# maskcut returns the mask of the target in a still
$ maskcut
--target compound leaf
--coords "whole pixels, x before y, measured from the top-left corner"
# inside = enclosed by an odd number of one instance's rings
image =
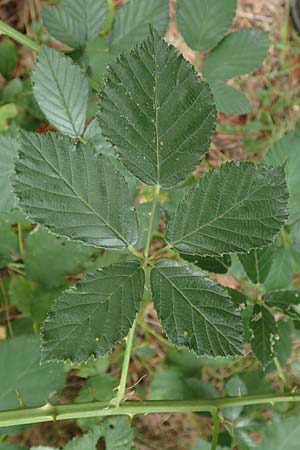
[[[176,261],[160,260],[152,271],[151,281],[154,303],[163,329],[174,344],[180,347],[186,347],[195,351],[198,355],[221,356],[237,355],[242,353],[242,324],[239,312],[234,307],[226,291],[214,281],[208,278],[205,274],[195,267]]]
[[[167,226],[166,239],[175,249],[183,253],[196,254],[203,256],[215,256],[230,253],[242,253],[271,244],[275,235],[283,224],[287,216],[287,204],[288,196],[285,183],[283,168],[274,168],[250,162],[236,162],[223,164],[219,169],[208,172],[191,190],[180,204],[177,211]]]
[[[203,70],[203,75],[211,81],[219,80],[219,81],[231,79],[254,71],[259,67],[267,55],[269,44],[268,33],[262,31],[254,28],[247,28],[228,34],[211,53],[206,58]]]
[[[74,138],[79,136],[83,131],[86,118],[86,114],[88,97],[88,85],[87,81],[84,77],[79,66],[74,64],[71,59],[65,56],[56,50],[43,46],[40,52],[32,74],[32,79],[34,84],[33,89],[35,97],[41,109],[49,121],[60,131]]]
[[[159,184],[165,187],[174,186],[187,177],[207,151],[215,125],[215,109],[213,97],[206,83],[200,80],[193,68],[172,46],[168,46],[159,36],[155,30],[151,29],[150,35],[144,42],[129,53],[121,55],[108,69],[106,82],[101,93],[100,110],[98,116],[103,133],[116,147],[117,153],[126,167],[143,182],[150,185]]]
[[[257,284],[262,283],[265,281],[271,269],[273,259],[274,251],[274,247],[270,247],[259,250],[253,250],[248,254],[239,255],[239,258],[242,264],[247,275],[253,283]]]
[[[63,0],[60,8],[53,6],[46,7],[43,11],[43,23],[51,35],[57,39],[73,48],[79,48],[84,46],[87,41],[95,39],[98,35],[105,21],[107,13],[107,0]]]
[[[0,401],[0,410],[19,408],[19,402],[18,395],[28,407],[39,406],[45,403],[46,399],[50,401],[53,396],[58,394],[63,388],[65,380],[65,376],[63,364],[59,363],[49,363],[44,365],[40,365],[40,357],[39,338],[31,336],[20,336],[0,343],[0,358],[1,362],[0,369],[0,382],[1,386]]]
[[[144,273],[139,263],[126,261],[126,263],[115,264],[107,268],[99,270],[92,274],[87,274],[79,284],[69,289],[54,305],[48,317],[44,323],[43,332],[43,360],[70,360],[76,362],[86,361],[92,355],[99,357],[109,352],[119,342],[126,337],[138,311],[144,288]]]
[[[272,314],[265,306],[256,304],[254,308],[252,318],[249,323],[251,329],[253,334],[251,341],[251,346],[254,353],[257,359],[261,365],[264,370],[275,356],[274,351],[274,347],[278,333],[277,325],[275,320]]]
[[[179,29],[189,47],[196,51],[207,52],[216,46],[224,36],[231,24],[235,15],[237,3],[236,0],[216,0],[212,1],[208,0],[177,0],[177,12],[176,16]]]
[[[251,111],[252,107],[248,99],[244,93],[232,86],[227,84],[222,81],[218,81],[210,83],[210,87],[214,96],[216,104],[218,111],[228,114],[240,115],[249,113]]]
[[[4,136],[0,136],[0,193],[1,191],[0,200],[0,213],[8,212],[15,208],[17,201],[12,189],[11,178],[13,171],[13,162],[19,148],[19,144],[17,140]]]
[[[149,24],[153,25],[157,30],[160,35],[164,35],[168,25],[169,19],[169,4],[168,0],[131,0],[126,3],[116,12],[115,19],[112,30],[107,40],[110,51],[116,54],[129,49],[139,42],[145,39],[148,33],[149,28]]]
[[[54,134],[40,135],[23,132],[22,145],[20,152],[20,158],[16,163],[15,190],[20,200],[20,205],[33,220],[44,225],[57,234],[92,245],[105,248],[125,249],[129,243],[135,243],[137,239],[137,227],[135,211],[131,203],[128,187],[124,179],[115,169],[109,159],[104,156],[95,156],[92,147],[80,144],[76,149],[69,138]]]

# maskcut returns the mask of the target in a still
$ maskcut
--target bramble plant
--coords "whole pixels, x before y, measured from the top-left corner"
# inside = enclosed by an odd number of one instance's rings
[[[43,13],[43,24],[52,36],[68,46],[65,53],[33,41],[0,22],[0,30],[38,54],[32,73],[33,93],[41,111],[53,128],[44,135],[21,130],[15,138],[8,134],[0,136],[0,212],[7,213],[0,227],[6,243],[0,251],[0,267],[17,272],[11,281],[1,277],[0,292],[6,307],[11,301],[27,318],[21,331],[7,320],[10,339],[0,344],[1,369],[0,422],[4,435],[9,434],[8,427],[53,420],[80,419],[86,434],[68,443],[64,449],[94,448],[101,437],[106,439],[106,449],[133,449],[133,434],[126,417],[111,417],[100,423],[88,422],[88,418],[170,412],[208,412],[213,416],[212,450],[216,450],[222,418],[232,421],[232,442],[242,449],[251,449],[250,424],[241,424],[243,407],[268,403],[300,402],[300,398],[287,383],[282,368],[288,357],[282,346],[299,322],[299,292],[293,288],[292,272],[298,270],[299,188],[295,175],[297,154],[290,155],[300,140],[297,129],[268,151],[263,162],[228,162],[200,177],[192,174],[205,157],[216,127],[217,109],[230,113],[243,113],[249,110],[248,100],[225,81],[254,70],[265,58],[268,46],[267,34],[254,29],[246,29],[225,35],[235,15],[236,1],[227,1],[222,14],[217,13],[224,1],[205,2],[177,0],[177,21],[185,41],[197,52],[213,51],[205,58],[202,78],[177,50],[162,39],[168,24],[168,2],[160,0],[130,1],[115,13],[111,1],[63,0],[61,6],[46,6]],[[151,300],[154,304],[163,332],[169,338],[159,337],[171,349],[168,356],[171,368],[154,375],[151,400],[129,401],[126,393],[127,377],[137,324],[149,328],[143,318],[145,307]],[[219,366],[253,353],[263,371],[275,365],[283,384],[284,392],[250,390],[251,382],[234,375],[226,385],[227,397],[219,398],[194,376],[198,368],[213,361]],[[65,378],[63,362],[87,379],[73,404],[56,405],[57,394],[62,390]],[[125,339],[126,343],[119,382],[106,373],[108,366],[107,354]],[[221,286],[213,274],[224,274],[228,271],[246,281],[245,289],[235,290]],[[290,260],[291,267],[287,273],[278,274],[277,259]],[[264,439],[271,448],[276,421],[271,424]],[[88,113],[89,99],[95,103],[94,91],[98,93],[96,110]],[[36,337],[21,335],[39,331],[41,325],[41,351]],[[295,417],[285,419],[285,430],[294,429]],[[19,252],[27,277],[12,257]],[[194,18],[205,25],[200,33],[195,33]],[[79,275],[71,287],[65,280],[75,273]],[[160,246],[151,247],[159,227]],[[207,443],[199,440],[193,449],[204,448]],[[141,185],[146,201],[140,203]],[[31,377],[40,381],[33,387]]]

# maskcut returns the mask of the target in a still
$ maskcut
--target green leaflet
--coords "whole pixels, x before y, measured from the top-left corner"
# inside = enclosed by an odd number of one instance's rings
[[[189,47],[196,51],[206,52],[215,47],[224,36],[231,24],[235,15],[237,3],[237,0],[216,0],[212,1],[208,0],[177,0],[177,10],[176,17],[179,29]]]
[[[116,147],[116,153],[128,169],[144,183],[152,185],[159,184],[164,187],[171,187],[184,180],[201,160],[208,149],[211,136],[214,130],[216,113],[213,98],[207,84],[200,79],[190,64],[179,54],[175,48],[166,44],[152,28],[149,37],[140,45],[136,47],[129,53],[122,54],[107,70],[107,79],[100,94],[100,108],[98,116],[103,133]]]
[[[108,352],[128,334],[139,308],[143,293],[144,285],[144,273],[139,263],[126,261],[98,271],[92,274],[87,274],[79,284],[70,288],[63,295],[54,305],[44,324],[43,331],[43,360],[64,360],[69,359],[74,362],[86,361],[90,356],[102,356]]]
[[[21,207],[33,220],[46,226],[53,232],[66,237],[99,247],[108,248],[125,249],[129,243],[134,244],[137,240],[137,227],[135,210],[132,205],[127,184],[106,156],[95,156],[92,147],[80,144],[76,149],[70,139],[55,134],[39,135],[23,133],[20,157],[16,164],[15,189]]]
[[[88,40],[92,40],[97,37],[105,21],[107,13],[107,0],[63,0],[60,8],[53,6],[48,6],[43,9],[43,21],[44,25],[50,34],[57,39],[73,48],[79,48],[84,46]]]
[[[251,111],[252,107],[248,99],[244,93],[232,86],[220,81],[209,83],[209,84],[215,99],[216,104],[218,111],[228,114],[233,114],[237,115],[246,114]]]
[[[294,285],[293,278],[293,256],[289,250],[281,247],[275,248],[272,259],[272,263],[270,271],[263,285],[264,290],[267,291],[281,289],[293,289]]]
[[[115,13],[115,19],[112,30],[108,37],[107,42],[111,52],[117,54],[129,49],[146,38],[150,24],[156,28],[158,33],[163,36],[165,34],[169,20],[169,4],[168,0],[129,0]]]
[[[206,275],[198,269],[183,263],[169,260],[160,260],[152,271],[151,281],[154,303],[163,329],[174,344],[180,347],[186,347],[195,351],[198,355],[221,356],[237,355],[242,353],[242,325],[240,315],[232,304],[226,291],[214,281],[206,277]]]
[[[248,276],[253,283],[258,284],[263,283],[266,279],[271,269],[274,252],[274,247],[270,247],[268,248],[264,248],[260,250],[253,250],[248,254],[239,255],[239,258]]]
[[[287,204],[288,196],[285,183],[283,168],[274,168],[250,162],[224,163],[220,168],[209,172],[195,185],[180,204],[175,214],[168,224],[166,232],[166,239],[177,251],[190,254],[198,254],[202,256],[215,256],[230,253],[245,253],[252,249],[270,245],[287,217]]]
[[[252,318],[249,323],[253,335],[251,341],[251,346],[254,353],[256,357],[261,365],[264,370],[275,356],[274,349],[275,342],[278,335],[278,331],[276,322],[271,312],[265,307],[257,304],[254,308]]]
[[[64,385],[65,377],[63,364],[59,363],[49,363],[44,365],[40,365],[40,356],[39,341],[38,337],[28,336],[21,336],[19,337],[10,339],[0,343],[0,358],[1,362],[0,369],[0,383],[1,387],[0,400],[0,410],[18,408],[20,405],[17,395],[23,400],[27,407],[39,406],[45,403],[47,399],[53,403],[53,397],[57,395],[62,389]]]
[[[49,121],[59,130],[63,133],[73,137],[78,137],[83,131],[86,118],[86,114],[88,97],[88,83],[81,72],[80,67],[74,64],[70,58],[55,50],[47,47],[42,47],[32,74],[33,86],[34,95],[41,109]]]
[[[300,430],[300,426],[299,415],[284,418],[280,417],[274,417],[270,423],[267,426],[261,442],[256,448],[259,450],[299,450]]]
[[[300,220],[300,189],[299,176],[300,154],[299,150],[300,144],[300,129],[296,129],[289,133],[272,146],[264,157],[263,159],[265,163],[277,166],[285,164],[286,179],[289,193],[290,194],[289,205],[291,213],[288,222],[292,224]]]
[[[10,211],[16,207],[16,198],[13,192],[11,182],[11,178],[13,171],[13,162],[19,148],[19,144],[17,140],[4,136],[0,136],[0,193],[1,191],[0,200],[0,213],[6,212]]]
[[[206,58],[203,70],[203,74],[210,82],[215,80],[224,81],[252,72],[258,68],[266,57],[268,52],[269,44],[268,34],[260,30],[253,28],[243,28],[226,36],[214,50]]]
[[[274,290],[265,294],[263,298],[264,302],[270,307],[274,307],[279,309],[283,311],[287,315],[291,317],[295,320],[300,320],[300,312],[299,308],[300,300],[300,291],[294,290]]]

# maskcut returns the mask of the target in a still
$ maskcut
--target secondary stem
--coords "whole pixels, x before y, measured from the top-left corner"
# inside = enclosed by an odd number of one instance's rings
[[[251,405],[268,404],[274,405],[275,403],[290,402],[300,402],[300,394],[279,394],[275,395],[266,395],[222,398],[218,399],[186,401],[127,401],[116,406],[108,402],[75,403],[73,404],[53,406],[47,403],[44,407],[28,408],[21,408],[14,410],[0,411],[0,427],[25,424],[38,423],[59,420],[106,416],[119,415],[130,415],[158,413],[177,413],[200,412],[209,412],[212,414],[218,409],[230,407]]]
[[[130,330],[128,335],[126,339],[126,347],[123,360],[122,367],[120,382],[117,394],[114,400],[114,403],[118,408],[124,397],[126,389],[126,385],[127,379],[130,360],[131,354],[134,338],[136,325],[136,321],[135,320],[132,327]]]
[[[160,191],[160,185],[156,185],[155,188],[153,201],[151,211],[149,217],[148,230],[146,243],[144,252],[145,258],[146,260],[149,256],[150,246],[152,234],[152,230],[155,216],[156,207],[158,202]]]
[[[37,53],[38,53],[40,48],[39,45],[29,38],[16,30],[1,20],[0,21],[0,35],[2,31],[2,33],[10,37],[19,43],[23,45],[33,51]]]
[[[216,409],[213,413],[213,436],[212,441],[211,450],[216,450],[218,442],[219,432],[220,421],[220,417],[218,409]]]

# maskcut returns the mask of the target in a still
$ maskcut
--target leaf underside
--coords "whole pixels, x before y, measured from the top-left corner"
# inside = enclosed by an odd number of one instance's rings
[[[193,187],[186,197],[179,205],[177,211],[167,226],[166,239],[175,249],[183,253],[207,256],[216,256],[229,253],[246,253],[252,249],[271,245],[275,236],[287,218],[287,204],[288,196],[284,176],[283,168],[274,168],[250,162],[225,163],[220,168],[209,172]]]
[[[19,148],[19,144],[17,140],[4,136],[0,136],[0,199],[0,213],[8,212],[16,207],[17,200],[13,192],[11,181],[11,177],[13,173],[13,162]]]
[[[114,144],[116,153],[126,167],[144,183],[152,185],[159,184],[165,187],[172,187],[185,179],[202,159],[210,144],[210,139],[215,127],[216,112],[212,95],[207,84],[200,79],[194,69],[172,46],[168,46],[152,28],[149,37],[140,45],[136,47],[129,53],[122,54],[107,70],[107,78],[100,95],[98,119],[104,135]]]
[[[21,207],[33,220],[45,226],[55,233],[87,244],[105,248],[125,249],[129,243],[134,244],[137,240],[137,223],[135,210],[132,206],[129,190],[125,181],[106,156],[95,156],[92,147],[80,144],[76,149],[69,138],[50,133],[46,135],[36,135],[28,133],[23,133],[20,157],[16,164],[16,173],[14,185]]]
[[[152,271],[151,280],[154,303],[163,329],[174,344],[180,347],[186,347],[195,351],[198,355],[221,356],[237,355],[242,354],[242,326],[239,312],[232,304],[226,291],[214,281],[208,278],[205,274],[195,267],[176,261],[160,260]]]
[[[43,326],[43,360],[48,361],[69,359],[74,362],[84,362],[91,356],[99,357],[107,353],[128,334],[139,308],[143,293],[144,283],[144,272],[137,262],[128,262],[116,264],[91,274],[87,274],[79,284],[65,292],[61,298],[55,303]]]

